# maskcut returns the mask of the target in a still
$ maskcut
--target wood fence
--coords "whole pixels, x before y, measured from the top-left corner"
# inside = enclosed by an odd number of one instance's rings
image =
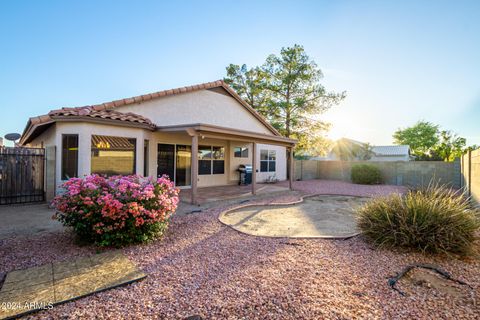
[[[0,204],[8,204],[32,202],[41,201],[45,201],[44,183],[45,149],[40,148],[0,147]]]

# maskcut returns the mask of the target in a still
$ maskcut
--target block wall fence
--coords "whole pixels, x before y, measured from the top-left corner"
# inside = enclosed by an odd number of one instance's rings
[[[385,184],[406,186],[414,188],[425,186],[429,184],[432,180],[443,184],[447,184],[459,189],[462,185],[462,178],[461,161],[459,159],[453,162],[433,161],[398,161],[394,162],[390,161],[329,161],[307,160],[295,160],[295,176],[296,180],[324,179],[333,180],[351,181],[351,169],[354,164],[366,164],[373,165],[379,168],[382,174]],[[477,170],[480,175],[480,155]],[[476,186],[480,189],[480,183]]]
[[[469,196],[471,196],[476,203],[480,205],[480,149],[478,149],[473,151],[469,151],[461,157],[461,186],[464,187]]]

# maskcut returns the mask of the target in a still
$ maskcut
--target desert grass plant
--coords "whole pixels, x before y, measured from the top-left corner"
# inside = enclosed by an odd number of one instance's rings
[[[449,253],[466,254],[470,253],[480,226],[479,211],[472,206],[467,196],[460,191],[454,190],[446,186],[435,184],[431,184],[422,190],[410,191],[406,195],[394,194],[386,197],[373,199],[358,209],[358,225],[363,234],[377,246],[386,247],[397,247],[412,248],[423,252],[434,253]]]

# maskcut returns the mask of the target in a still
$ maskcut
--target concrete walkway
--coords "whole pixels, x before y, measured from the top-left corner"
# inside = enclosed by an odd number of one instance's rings
[[[0,239],[4,239],[16,235],[30,235],[45,232],[50,232],[62,230],[63,226],[58,221],[51,219],[55,211],[49,208],[47,204],[43,203],[44,204],[35,204],[13,205],[0,206]]]
[[[223,213],[219,217],[221,222],[230,226],[238,231],[255,236],[276,237],[307,238],[344,238],[353,236],[358,234],[354,212],[357,207],[365,203],[370,198],[339,195],[320,195],[304,198],[303,201],[296,204],[286,205],[260,205],[248,206]]]

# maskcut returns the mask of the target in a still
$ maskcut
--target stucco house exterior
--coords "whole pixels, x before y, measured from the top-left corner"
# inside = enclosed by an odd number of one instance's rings
[[[63,181],[71,177],[79,177],[93,173],[110,175],[119,174],[138,174],[149,176],[168,174],[178,187],[191,188],[192,202],[196,203],[197,187],[229,185],[238,183],[238,165],[251,164],[256,175],[251,190],[255,194],[256,182],[262,182],[274,174],[278,180],[287,180],[287,167],[291,169],[290,182],[293,175],[293,167],[286,164],[293,156],[292,150],[297,141],[284,137],[242,99],[223,80],[158,92],[94,105],[54,110],[44,115],[30,118],[19,142],[24,146],[46,148],[47,159],[46,176],[46,196],[51,199]]]

